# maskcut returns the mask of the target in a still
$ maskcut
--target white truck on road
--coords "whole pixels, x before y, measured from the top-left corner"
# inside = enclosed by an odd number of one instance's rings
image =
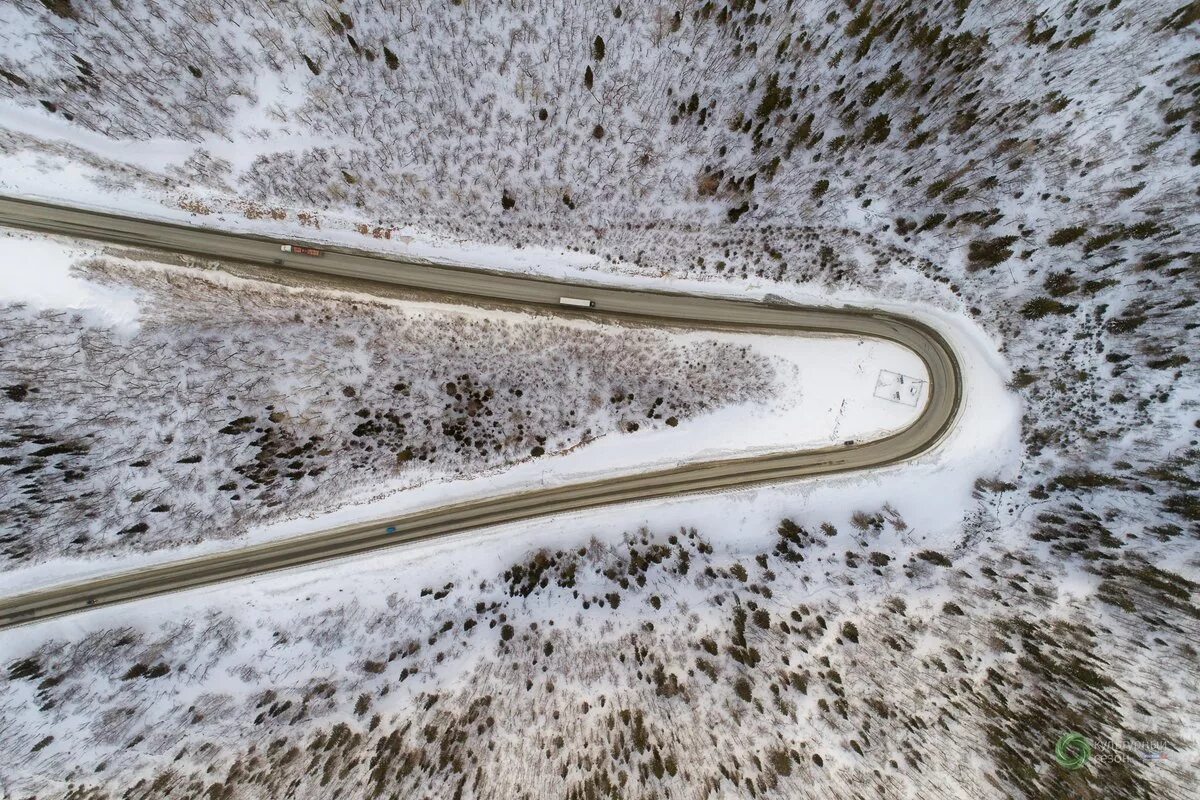
[[[566,297],[560,297],[560,305],[584,308],[591,308],[595,307],[595,302],[591,300]]]

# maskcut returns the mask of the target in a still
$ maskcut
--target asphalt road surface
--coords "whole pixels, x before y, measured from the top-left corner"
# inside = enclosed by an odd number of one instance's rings
[[[536,489],[438,507],[364,524],[355,524],[306,535],[0,598],[0,629],[126,601],[188,589],[506,523],[602,506],[866,469],[908,460],[934,447],[955,422],[962,396],[960,366],[950,345],[936,330],[921,322],[895,314],[867,309],[805,307],[586,285],[390,257],[347,248],[308,244],[323,251],[319,257],[281,252],[281,241],[0,197],[0,225],[223,260],[273,266],[458,296],[469,302],[490,302],[656,325],[786,334],[829,334],[890,340],[915,352],[924,362],[929,380],[925,410],[910,426],[885,438],[854,445],[698,463],[642,473]],[[562,296],[591,300],[595,308],[569,311],[560,306]]]

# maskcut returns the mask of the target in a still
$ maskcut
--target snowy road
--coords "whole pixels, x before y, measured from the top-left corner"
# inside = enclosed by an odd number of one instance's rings
[[[287,268],[371,282],[397,285],[494,304],[551,309],[564,313],[697,329],[806,334],[819,333],[875,338],[899,344],[920,356],[928,376],[928,398],[924,411],[911,425],[885,438],[859,444],[716,461],[490,497],[176,562],[0,599],[0,629],[83,610],[362,553],[381,548],[532,518],[608,505],[866,469],[910,459],[933,448],[952,427],[962,400],[961,370],[950,344],[931,326],[899,315],[866,309],[802,307],[579,284],[393,258],[347,248],[325,249],[320,258],[282,252],[278,241],[168,223],[149,221],[0,197],[0,225],[234,261]],[[569,311],[559,304],[562,296],[591,300],[595,308]]]

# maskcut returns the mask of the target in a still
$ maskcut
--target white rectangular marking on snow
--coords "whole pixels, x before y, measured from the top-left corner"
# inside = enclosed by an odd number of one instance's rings
[[[874,390],[874,397],[916,408],[921,397],[926,381],[922,379],[916,378],[887,370],[880,370]]]

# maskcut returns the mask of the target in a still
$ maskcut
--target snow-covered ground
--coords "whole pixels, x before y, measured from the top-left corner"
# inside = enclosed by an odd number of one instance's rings
[[[87,251],[65,247],[59,242],[27,234],[17,234],[0,228],[0,302],[11,304],[20,303],[32,310],[59,309],[80,312],[89,323],[116,329],[127,334],[137,329],[137,292],[90,283],[71,273],[71,266]]]

